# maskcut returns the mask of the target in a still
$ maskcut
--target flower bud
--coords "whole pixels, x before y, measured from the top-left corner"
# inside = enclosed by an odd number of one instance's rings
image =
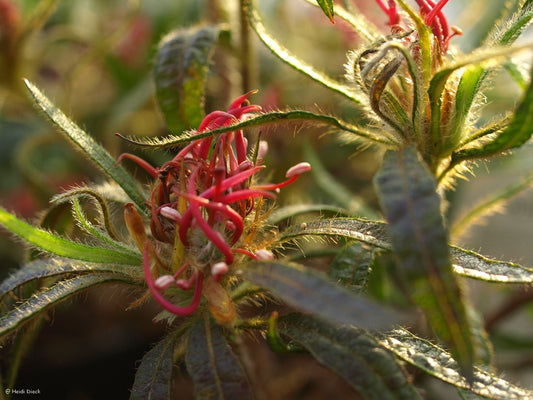
[[[311,165],[307,162],[301,162],[297,164],[288,169],[286,173],[286,177],[289,178],[300,175],[311,170]]]
[[[175,282],[174,278],[170,275],[163,275],[158,278],[154,282],[157,289],[161,290],[165,290],[174,285],[176,283]]]
[[[258,249],[255,254],[258,260],[271,260],[274,258],[274,254],[269,250],[265,249]]]

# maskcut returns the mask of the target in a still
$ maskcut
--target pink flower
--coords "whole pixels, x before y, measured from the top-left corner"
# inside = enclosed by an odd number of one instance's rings
[[[145,277],[153,297],[168,311],[177,315],[188,315],[194,312],[200,304],[204,278],[210,274],[208,287],[220,288],[217,284],[229,270],[235,259],[235,254],[243,254],[255,259],[264,259],[269,252],[265,249],[258,250],[257,255],[239,244],[247,226],[247,217],[256,211],[256,200],[260,198],[275,198],[279,189],[295,181],[301,174],[310,170],[309,163],[299,163],[287,171],[287,180],[277,184],[251,185],[254,176],[265,167],[261,164],[266,148],[265,143],[259,146],[261,155],[253,160],[249,159],[248,142],[241,129],[213,137],[194,140],[159,168],[155,168],[139,157],[129,154],[122,154],[117,160],[130,159],[147,171],[155,179],[149,204],[151,210],[150,227],[154,244],[139,232],[130,230],[138,246],[145,240],[142,247]],[[253,92],[249,92],[237,98],[226,111],[215,111],[207,115],[198,128],[199,133],[230,125],[242,120],[245,114],[262,110],[260,106],[247,104],[247,99]],[[194,290],[190,305],[185,307],[176,305],[163,294],[171,288],[187,291]],[[140,225],[130,221],[127,227]],[[164,270],[156,273],[160,278],[154,279],[154,271]],[[172,260],[172,265],[167,265],[163,260]],[[219,298],[205,295],[207,299]]]
[[[431,28],[432,32],[438,43],[441,52],[446,53],[451,38],[462,33],[460,29],[454,26],[450,27],[447,19],[441,9],[448,3],[448,0],[441,0],[436,3],[432,0],[415,0],[420,9],[420,13],[424,20],[425,24]],[[400,17],[396,5],[395,0],[388,0],[388,4],[386,5],[383,0],[376,0],[381,9],[388,15],[390,24],[394,31],[398,29],[397,27],[400,22]]]

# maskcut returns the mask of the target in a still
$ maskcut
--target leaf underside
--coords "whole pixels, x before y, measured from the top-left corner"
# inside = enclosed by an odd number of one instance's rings
[[[351,385],[366,399],[381,400],[409,400],[420,399],[419,395],[406,378],[396,358],[382,347],[380,343],[369,334],[360,329],[348,326],[338,327],[333,327],[311,318],[299,315],[284,317],[279,323],[280,332],[291,338],[309,350],[318,361],[341,376]]]
[[[465,374],[470,374],[472,368],[474,349],[471,341],[469,325],[460,288],[456,279],[450,260],[447,236],[440,211],[440,199],[436,191],[436,182],[413,147],[397,152],[388,151],[385,155],[383,164],[374,181],[383,213],[388,223],[391,240],[399,265],[399,271],[414,302],[421,307],[436,335],[451,348],[452,352],[464,370]]]
[[[253,397],[245,372],[231,348],[224,337],[222,328],[206,317],[197,321],[190,330],[188,340],[185,359],[187,370],[192,378],[195,388],[196,399],[208,399],[247,400]]]

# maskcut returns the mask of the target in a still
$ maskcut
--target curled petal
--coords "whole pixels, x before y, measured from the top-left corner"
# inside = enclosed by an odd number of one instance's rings
[[[196,276],[194,293],[190,305],[185,307],[180,307],[170,302],[158,291],[150,269],[150,263],[149,254],[150,242],[147,240],[143,254],[143,268],[146,281],[151,293],[158,303],[169,312],[179,316],[186,316],[192,314],[198,307],[200,303],[203,283],[203,276],[200,272]]]

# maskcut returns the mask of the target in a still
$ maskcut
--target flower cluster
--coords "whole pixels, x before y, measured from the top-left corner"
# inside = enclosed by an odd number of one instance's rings
[[[252,250],[250,244],[252,233],[247,233],[247,220],[257,217],[257,205],[262,198],[275,198],[279,189],[295,181],[300,174],[310,170],[310,164],[303,162],[291,167],[286,174],[287,180],[281,183],[257,185],[252,184],[254,176],[265,167],[261,164],[267,149],[267,142],[258,142],[257,150],[250,160],[247,140],[240,129],[215,137],[210,137],[194,140],[161,167],[156,169],[139,157],[126,153],[121,155],[118,160],[130,159],[146,170],[155,180],[152,190],[149,205],[151,211],[150,226],[153,242],[147,238],[141,218],[131,203],[125,207],[125,218],[128,229],[144,256],[144,269],[146,281],[153,296],[167,311],[180,316],[192,314],[199,306],[203,293],[211,306],[219,310],[218,315],[224,314],[216,303],[228,298],[219,282],[226,273],[238,253],[254,259],[268,259],[274,256],[268,249]],[[246,102],[251,92],[238,97],[230,106],[227,112],[215,111],[207,115],[198,128],[199,133],[231,125],[243,119],[247,113],[260,111],[262,107]],[[165,291],[177,289],[184,291],[193,290],[192,301],[186,306],[176,305],[165,296]],[[232,308],[221,318],[231,320],[233,313]],[[154,279],[154,272],[159,276]]]
[[[442,52],[445,53],[448,48],[450,39],[454,36],[461,34],[461,30],[454,26],[450,27],[446,17],[442,11],[442,9],[448,2],[448,0],[441,0],[435,3],[431,0],[416,0],[425,24],[431,28],[433,34],[436,38]],[[400,15],[399,15],[395,0],[388,0],[388,4],[386,5],[383,0],[375,0],[389,18],[389,23],[393,29],[393,31],[398,31],[400,23]]]
[[[391,30],[391,34],[373,43],[368,47],[351,52],[346,66],[348,79],[358,85],[364,95],[358,97],[359,102],[369,109],[368,116],[374,120],[376,126],[384,126],[387,138],[399,147],[415,145],[431,170],[437,174],[444,169],[448,158],[460,142],[462,133],[461,124],[462,113],[456,111],[456,93],[460,77],[460,71],[451,75],[445,84],[436,84],[434,78],[446,62],[451,38],[462,33],[459,28],[451,27],[442,9],[449,1],[415,0],[419,7],[418,13],[412,9],[402,0],[375,0],[381,9],[387,14]],[[404,22],[400,17],[400,6],[408,18]]]

